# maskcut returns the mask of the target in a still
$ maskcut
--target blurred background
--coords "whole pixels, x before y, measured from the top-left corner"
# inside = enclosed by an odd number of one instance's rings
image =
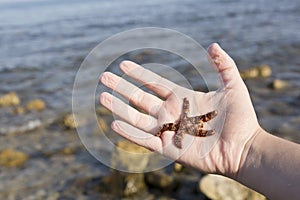
[[[235,60],[248,87],[261,125],[267,130],[283,138],[300,143],[300,20],[300,2],[296,0],[255,0],[251,1],[241,0],[185,0],[146,1],[118,0],[88,0],[84,1],[74,0],[1,0],[0,6],[0,199],[114,199],[118,198],[153,199],[200,199],[215,198],[200,188],[203,174],[176,164],[156,172],[136,176],[114,172],[93,158],[82,145],[74,128],[76,127],[71,114],[72,87],[76,73],[82,61],[95,46],[112,35],[134,28],[149,27],[164,27],[179,31],[193,38],[206,48],[213,42],[218,42]],[[139,62],[163,60],[184,72],[188,66],[180,64],[179,58],[147,50],[126,55],[119,60],[129,59]],[[105,133],[111,134],[110,125],[112,117],[108,111],[96,104],[99,125]],[[128,180],[133,180],[136,186],[128,187]],[[117,174],[118,180],[111,174]],[[163,180],[169,184],[162,185]],[[242,188],[238,194],[243,195]],[[196,89],[201,86],[193,85]]]

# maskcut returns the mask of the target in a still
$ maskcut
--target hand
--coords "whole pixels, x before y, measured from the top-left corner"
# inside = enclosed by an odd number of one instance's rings
[[[237,68],[233,60],[216,44],[213,44],[209,47],[208,52],[211,58],[212,67],[216,68],[222,83],[222,87],[216,91],[206,93],[193,91],[182,87],[130,61],[123,61],[120,65],[121,70],[127,75],[134,79],[158,95],[158,97],[144,91],[120,77],[109,72],[105,72],[100,79],[102,83],[116,92],[122,95],[137,107],[149,114],[142,113],[111,94],[105,92],[100,95],[100,102],[107,108],[123,119],[124,121],[115,120],[112,124],[112,129],[122,136],[134,142],[147,148],[161,153],[166,156],[207,173],[218,173],[233,177],[237,174],[242,160],[246,155],[248,150],[247,148],[255,134],[260,128],[246,87],[240,76]],[[213,136],[209,136],[205,138],[192,136],[185,133],[183,140],[183,149],[178,149],[173,143],[174,131],[165,131],[161,137],[152,136],[157,132],[162,124],[178,120],[182,111],[182,100],[185,96],[190,102],[191,107],[190,111],[191,115],[199,115],[216,109],[219,115],[209,122],[210,127],[205,127],[205,129],[214,129],[217,133]],[[209,139],[207,138],[220,136],[217,141],[205,157],[201,152]]]

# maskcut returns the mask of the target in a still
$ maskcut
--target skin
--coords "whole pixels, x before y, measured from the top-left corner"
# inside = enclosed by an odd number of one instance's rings
[[[220,174],[234,179],[272,199],[297,199],[299,195],[298,190],[300,183],[300,173],[298,173],[300,165],[300,145],[276,137],[263,130],[258,123],[256,115],[247,89],[234,62],[218,44],[214,43],[207,49],[211,59],[211,65],[219,74],[223,86],[216,91],[206,93],[190,90],[177,85],[142,67],[130,61],[123,61],[120,65],[121,70],[127,75],[154,92],[157,96],[147,93],[118,76],[109,72],[103,73],[100,79],[102,83],[127,99],[133,104],[149,114],[142,113],[110,94],[105,92],[100,95],[100,103],[122,118],[124,121],[117,120],[112,123],[113,130],[124,137],[151,150],[156,151],[183,164],[191,166],[203,172]],[[162,124],[176,121],[180,116],[182,109],[182,101],[184,97],[188,97],[194,113],[205,113],[212,110],[218,110],[218,116],[212,120],[211,128],[215,130],[220,134],[217,142],[208,154],[201,156],[199,152],[205,141],[203,138],[185,134],[182,143],[185,148],[179,149],[172,143],[175,131],[166,131],[159,137],[154,136]],[[204,111],[203,105],[207,105],[208,110]],[[213,98],[214,104],[210,105]]]

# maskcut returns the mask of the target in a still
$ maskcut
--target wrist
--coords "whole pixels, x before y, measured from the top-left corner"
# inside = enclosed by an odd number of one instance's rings
[[[241,150],[240,158],[235,169],[232,173],[228,174],[228,178],[229,177],[238,181],[242,179],[243,174],[243,170],[247,164],[254,162],[259,162],[258,158],[257,156],[259,155],[252,155],[254,154],[258,151],[254,150],[256,149],[257,140],[263,141],[265,139],[261,139],[265,137],[266,137],[266,133],[264,129],[259,126],[258,127],[254,132],[254,133],[246,142],[241,148],[242,152]],[[258,159],[253,160],[253,158],[257,158]]]

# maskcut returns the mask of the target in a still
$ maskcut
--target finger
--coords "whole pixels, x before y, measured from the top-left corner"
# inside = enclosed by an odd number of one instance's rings
[[[123,61],[120,65],[121,70],[126,74],[134,79],[144,85],[148,88],[153,91],[160,96],[165,99],[172,93],[172,91],[178,87],[176,84],[152,72],[133,62],[129,61]]]
[[[119,99],[108,93],[105,92],[100,95],[100,103],[115,114],[124,120],[136,127],[145,131],[153,134],[158,130],[158,126],[156,118],[152,117],[152,116],[141,113],[132,107],[126,104],[122,101]]]
[[[238,86],[242,81],[237,67],[235,63],[231,57],[216,43],[211,44],[208,49],[208,54],[211,56],[212,60],[216,66],[218,72],[225,87],[230,88],[232,88]]]
[[[157,97],[148,93],[147,93],[124,79],[114,74],[109,72],[104,72],[100,78],[100,81],[106,86],[110,88],[123,96],[131,102],[151,115],[157,117],[157,114],[160,108],[163,103],[163,101]]]
[[[162,143],[161,139],[143,131],[127,123],[122,121],[117,120],[112,123],[112,129],[120,135],[125,138],[135,143],[151,150],[156,151],[162,153]]]

